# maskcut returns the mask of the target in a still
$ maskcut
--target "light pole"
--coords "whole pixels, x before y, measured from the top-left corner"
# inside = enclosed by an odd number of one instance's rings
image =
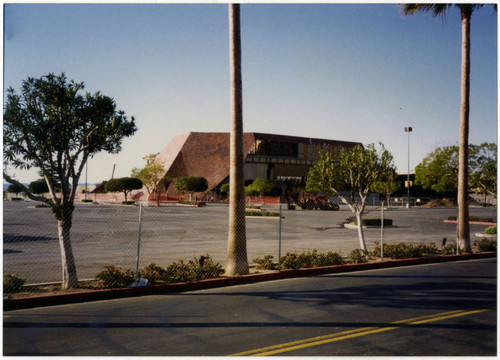
[[[407,208],[410,208],[410,132],[412,131],[412,127],[405,127],[404,131],[408,133],[408,164],[407,183]]]

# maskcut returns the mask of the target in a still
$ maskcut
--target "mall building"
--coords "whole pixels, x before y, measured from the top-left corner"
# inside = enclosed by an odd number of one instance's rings
[[[328,152],[335,154],[342,148],[351,148],[362,144],[357,142],[353,142],[250,132],[244,134],[245,174],[246,183],[260,177],[269,181],[286,181],[298,187],[303,187],[309,170],[318,158],[320,153]],[[209,191],[215,191],[223,184],[229,182],[230,133],[202,132],[191,132],[176,136],[170,142],[154,159],[154,163],[161,163],[174,179],[181,176],[201,176],[207,178]],[[175,193],[174,182],[168,188],[168,193]]]

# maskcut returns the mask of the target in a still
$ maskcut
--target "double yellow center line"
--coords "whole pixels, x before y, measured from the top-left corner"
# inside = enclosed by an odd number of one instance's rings
[[[405,326],[422,324],[457,317],[479,313],[491,310],[489,307],[484,309],[464,310],[458,310],[431,315],[407,319],[394,322],[378,327],[367,327],[346,331],[290,342],[248,351],[230,355],[231,356],[268,356],[291,351],[338,341],[359,337],[372,334],[384,332],[400,328]]]

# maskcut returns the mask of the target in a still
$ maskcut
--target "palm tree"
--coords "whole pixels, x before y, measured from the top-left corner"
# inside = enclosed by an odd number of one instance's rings
[[[240,9],[239,4],[229,4],[229,26],[230,48],[230,80],[231,114],[230,153],[229,229],[228,232],[228,244],[226,266],[226,275],[241,275],[248,274],[248,265],[246,243],[244,176],[243,126],[242,105],[241,49],[240,18]]]
[[[462,23],[462,58],[461,81],[461,103],[459,133],[459,160],[458,183],[457,199],[458,205],[458,224],[457,239],[460,249],[471,252],[468,201],[468,151],[469,121],[470,68],[470,25],[472,13],[483,6],[483,4],[404,4],[402,6],[404,15],[412,15],[417,12],[430,12],[432,16],[437,17],[445,14],[448,9],[453,6],[457,7],[460,11]]]

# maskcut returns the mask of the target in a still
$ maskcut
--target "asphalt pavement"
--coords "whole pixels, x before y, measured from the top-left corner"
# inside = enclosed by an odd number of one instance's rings
[[[178,206],[174,204],[167,204],[159,208],[151,207],[143,208],[141,225],[140,264],[141,268],[153,262],[165,267],[180,259],[189,260],[196,256],[209,254],[216,262],[225,263],[227,244],[228,205],[211,204],[201,208]],[[135,270],[138,245],[139,207],[101,204],[84,204],[78,203],[75,210],[71,235],[78,276],[82,279],[91,279],[107,264],[112,264]],[[5,273],[17,273],[29,283],[55,282],[61,279],[61,264],[56,222],[50,208],[35,208],[33,202],[21,202],[3,201],[3,269]],[[284,210],[281,225],[281,254],[298,251],[317,250],[321,252],[335,251],[347,256],[350,251],[360,247],[356,230],[347,229],[342,226],[353,215],[344,205],[340,211],[320,211]],[[391,208],[384,211],[384,216],[393,219],[394,226],[384,228],[384,243],[404,242],[416,244],[433,242],[440,247],[443,238],[447,238],[448,244],[454,241],[456,234],[456,225],[442,222],[449,216],[457,213],[457,208],[410,208]],[[278,218],[246,218],[248,261],[270,255],[278,260],[280,239]],[[381,238],[380,228],[365,229],[367,246],[370,251]],[[496,208],[470,208],[471,215],[487,216],[496,220]],[[368,207],[364,217],[380,217],[380,207]],[[471,225],[471,234],[485,230],[486,225]],[[269,207],[270,212],[279,210]]]
[[[37,308],[4,312],[3,333],[3,355],[9,355],[160,356],[284,355],[293,356],[496,356],[497,319],[496,310],[497,264],[495,258],[415,266],[281,280],[173,294],[148,296]]]

